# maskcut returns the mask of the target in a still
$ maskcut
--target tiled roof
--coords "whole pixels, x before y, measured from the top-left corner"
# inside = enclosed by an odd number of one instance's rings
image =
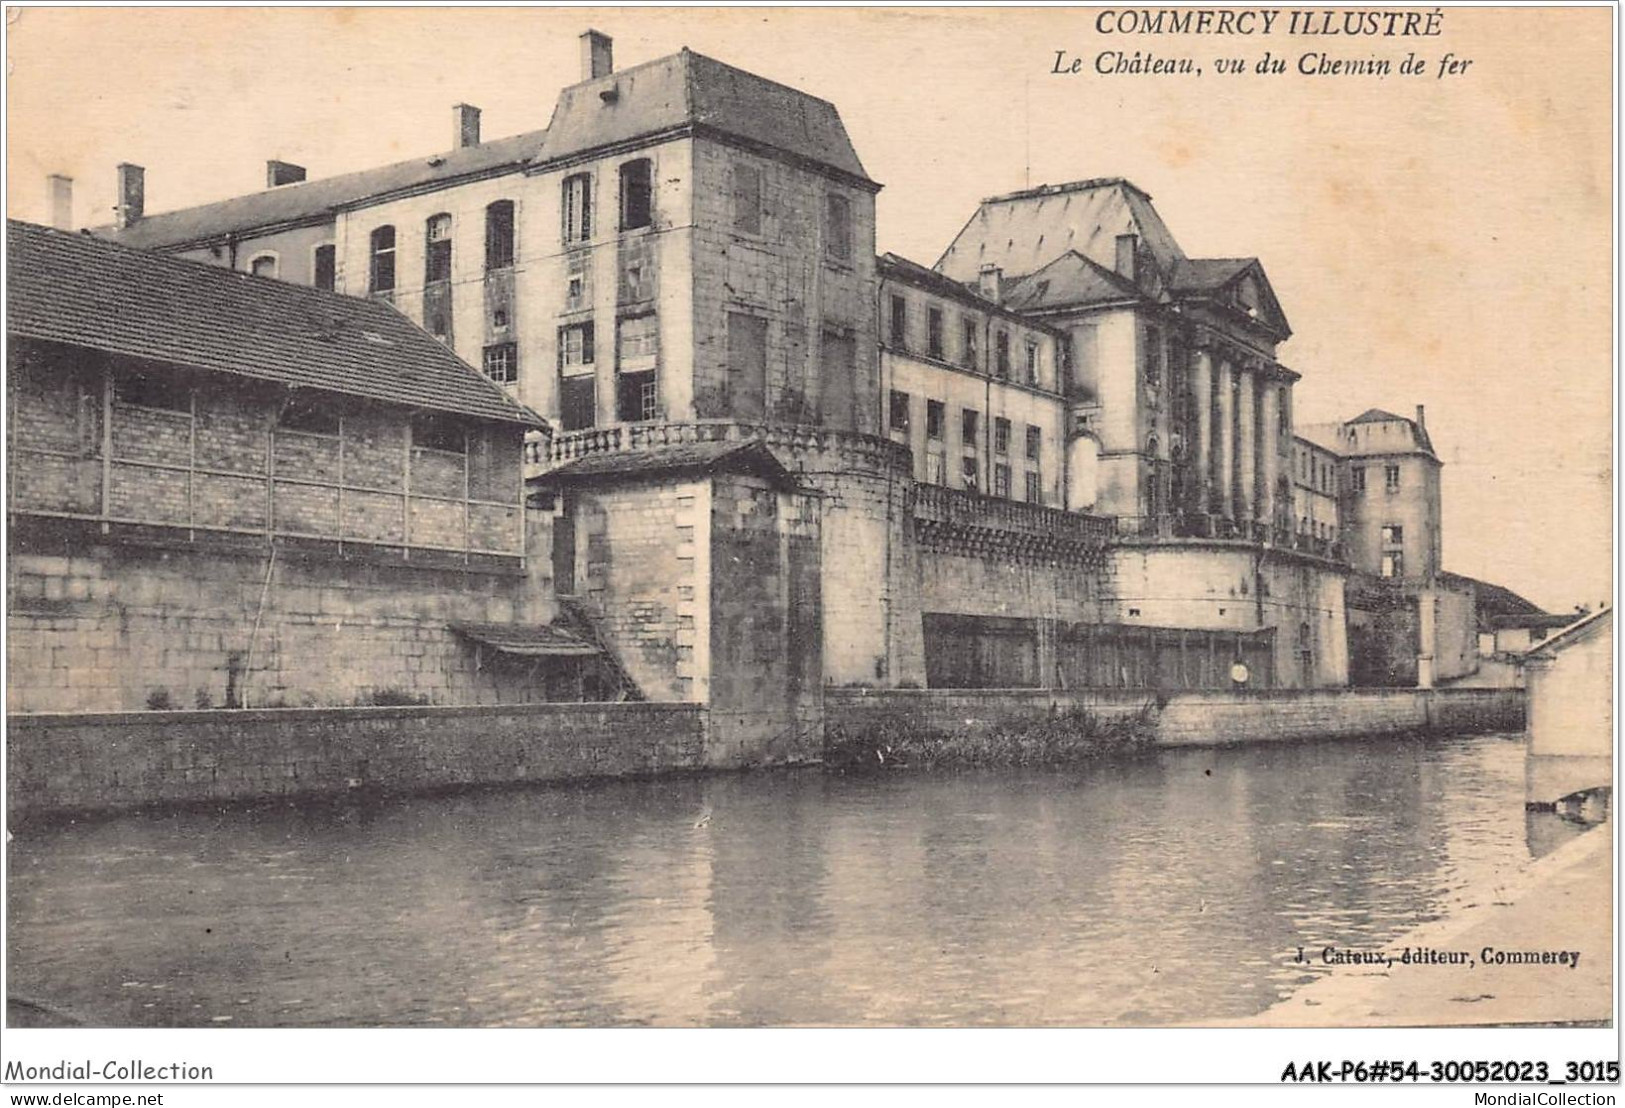
[[[1590,637],[1599,630],[1611,628],[1613,608],[1606,607],[1576,618],[1546,640],[1531,649],[1530,654],[1545,654],[1566,649]]]
[[[1143,300],[1146,296],[1133,282],[1076,251],[1069,251],[1036,272],[1011,283],[1004,300],[1013,310],[1026,311],[1057,307],[1070,307]]]
[[[10,335],[74,345],[132,357],[498,421],[545,427],[547,423],[386,303],[354,298],[109,243],[93,237],[8,220],[7,328]]]
[[[1406,418],[1381,409],[1373,408],[1364,412],[1358,416],[1348,421],[1349,425],[1355,424],[1392,421],[1411,422]]]
[[[1463,583],[1474,587],[1477,622],[1482,630],[1493,630],[1520,627],[1561,627],[1572,621],[1575,616],[1549,613],[1509,589],[1483,580],[1452,573],[1444,572],[1439,577],[1446,583]]]
[[[995,302],[984,297],[976,288],[965,285],[929,268],[893,253],[887,253],[877,257],[877,269],[883,279],[894,279],[988,312],[1019,320],[1024,325],[1039,330],[1051,330],[1047,325],[1037,320],[1021,317],[1016,307],[1009,302],[1010,290],[1018,283],[1007,279],[1001,282],[1001,301]]]
[[[299,182],[204,205],[149,215],[124,229],[108,226],[93,228],[95,234],[127,245],[147,249],[169,248],[262,228],[333,218],[335,211],[377,197],[408,189],[445,184],[469,176],[521,165],[539,153],[548,132],[540,130],[443,153],[329,178]]]
[[[597,452],[577,458],[529,480],[532,484],[544,488],[560,484],[599,479],[678,472],[702,473],[725,472],[752,472],[788,485],[794,484],[794,478],[762,442],[715,441],[666,445],[621,452]]]
[[[870,181],[833,104],[685,49],[679,53],[568,87],[560,92],[540,162],[548,163],[571,158],[595,149],[685,127],[703,127],[833,169],[864,182]]]
[[[1107,266],[1115,262],[1118,235],[1135,233],[1161,273],[1169,273],[1185,255],[1144,191],[1122,178],[1098,178],[1059,185],[1047,185],[985,200],[934,266],[952,278],[971,281],[983,264],[996,264],[1009,276],[1030,275],[1071,249]]]
[[[1202,292],[1223,287],[1256,262],[1256,258],[1198,259],[1185,258],[1179,260],[1173,267],[1170,286],[1176,291]]]

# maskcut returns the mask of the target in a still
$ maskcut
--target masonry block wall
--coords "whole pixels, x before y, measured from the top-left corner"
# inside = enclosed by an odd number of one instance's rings
[[[693,358],[694,417],[739,418],[879,433],[879,373],[875,313],[874,194],[824,175],[710,139],[693,140]],[[741,379],[740,367],[730,365],[730,314],[759,321],[765,346],[765,390]],[[831,242],[827,221],[829,195],[843,199],[850,216],[843,247]],[[741,174],[749,174],[760,202],[753,217],[741,217]],[[745,355],[740,336],[748,327],[734,323],[735,362]]]
[[[567,493],[564,510],[574,515],[574,594],[586,601],[598,624],[598,630],[647,699],[705,702],[710,694],[711,594],[710,483],[704,479],[662,481],[651,480],[613,487],[587,487]]]
[[[182,712],[11,717],[7,730],[8,811],[13,819],[54,816],[78,810],[342,793],[358,790],[406,791],[657,773],[699,768],[703,763],[703,715],[694,705],[622,703],[537,705],[515,707],[295,709],[230,713]]]
[[[267,551],[202,550],[98,541],[93,533],[62,540],[22,540],[14,529],[8,564],[8,710],[15,712],[120,711],[150,707],[304,706],[366,703],[387,696],[456,704],[507,703],[546,699],[545,689],[526,672],[477,665],[473,648],[447,628],[450,621],[507,622],[525,619],[528,599],[525,576],[508,573],[361,564],[279,548],[274,567]]]
[[[707,761],[715,765],[817,761],[821,753],[822,631],[818,498],[780,489],[759,477],[719,475],[713,479],[711,506],[712,607]]]

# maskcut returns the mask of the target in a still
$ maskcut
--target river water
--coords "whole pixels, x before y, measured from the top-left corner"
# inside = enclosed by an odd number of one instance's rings
[[[413,798],[123,816],[19,831],[9,848],[9,994],[31,1008],[97,1025],[201,1026],[326,1025],[1147,1025],[1224,1019],[1254,1014],[1325,971],[1292,963],[1297,949],[1384,943],[1439,915],[1448,903],[1527,862],[1521,735],[1449,739],[1385,739],[1157,752],[1136,760],[1063,771],[906,772],[849,778],[808,770],[602,783]]]

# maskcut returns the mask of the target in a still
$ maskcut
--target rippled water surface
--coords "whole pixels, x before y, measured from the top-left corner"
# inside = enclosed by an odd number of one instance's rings
[[[1491,736],[1445,740],[1388,740],[1159,752],[1142,760],[1070,771],[826,776],[816,770],[597,784],[348,804],[141,815],[21,831],[9,845],[9,991],[14,998],[97,1025],[359,1025],[1162,1024],[1252,1015],[1311,978],[1289,961],[1299,945],[1382,943],[1437,915],[1461,888],[1526,861],[1522,738]]]

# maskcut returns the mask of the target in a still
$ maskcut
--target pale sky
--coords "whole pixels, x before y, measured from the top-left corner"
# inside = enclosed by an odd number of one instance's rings
[[[1304,376],[1296,391],[1299,422],[1347,418],[1375,405],[1408,416],[1420,402],[1445,468],[1445,567],[1504,584],[1555,611],[1612,595],[1612,168],[1611,9],[1446,9],[1438,38],[1387,39],[1286,36],[1282,16],[1272,36],[1100,35],[1093,10],[217,9],[8,9],[8,215],[46,222],[46,174],[74,176],[77,225],[108,222],[118,161],[145,165],[149,213],[261,189],[267,157],[297,162],[317,178],[450,148],[453,103],[480,105],[487,139],[546,126],[559,87],[578,80],[578,33],[593,26],[613,36],[620,69],[688,47],[835,102],[870,175],[885,185],[878,199],[878,247],[931,265],[984,197],[1031,184],[1124,175],[1144,189],[1189,255],[1260,257],[1295,331],[1280,358]],[[1423,57],[1431,64],[1422,77],[1299,76],[1296,59],[1311,49],[1347,59]],[[1202,76],[1096,75],[1094,57],[1107,48],[1194,59]],[[1282,77],[1249,72],[1266,50],[1289,64]],[[1084,59],[1083,74],[1054,75],[1056,50]],[[1444,53],[1473,60],[1463,74],[1435,76]],[[1218,75],[1215,58],[1247,60],[1248,74]]]

